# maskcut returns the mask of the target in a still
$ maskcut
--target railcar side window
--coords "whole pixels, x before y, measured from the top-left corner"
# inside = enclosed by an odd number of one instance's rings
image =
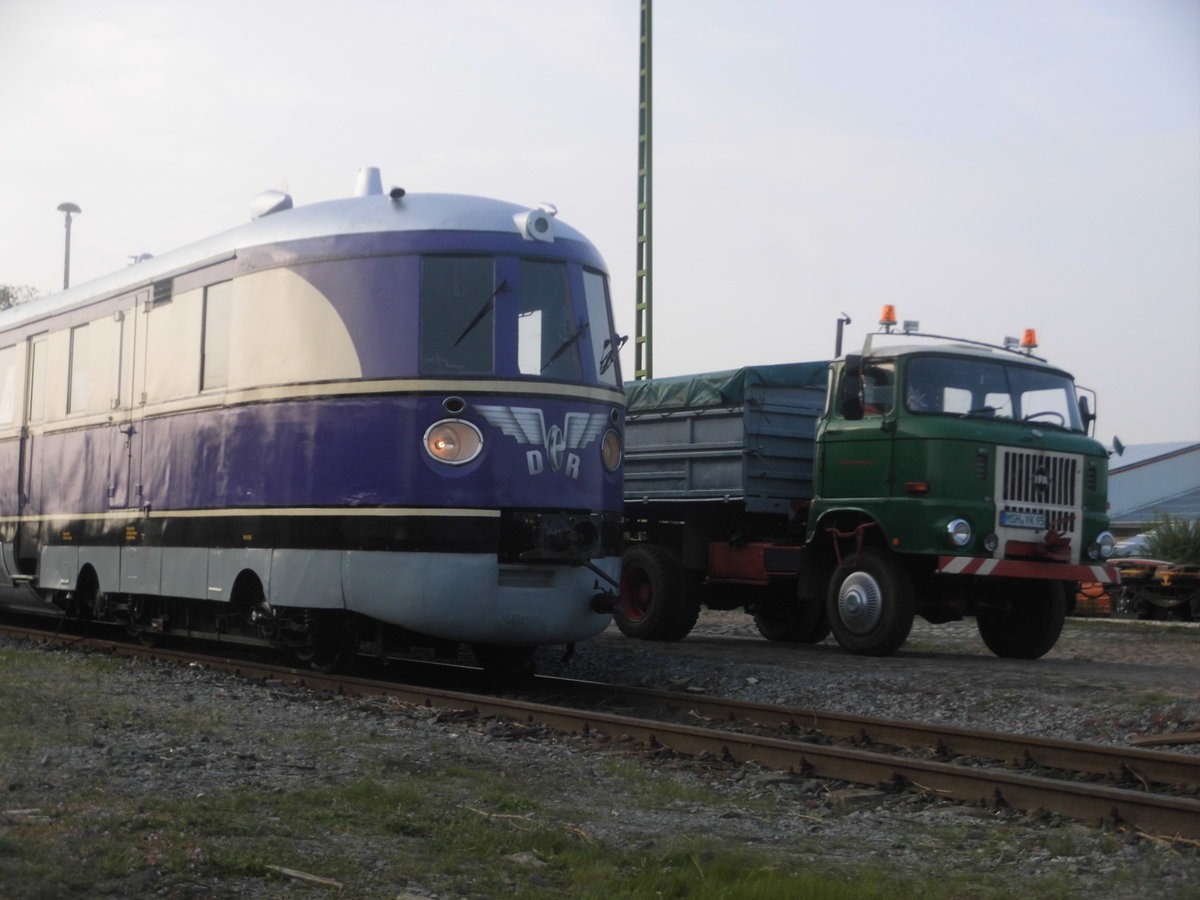
[[[581,371],[578,343],[587,337],[588,321],[575,322],[571,312],[566,266],[561,263],[522,260],[520,268],[520,307],[518,327],[518,366],[520,373],[567,380],[579,380]]]
[[[67,399],[67,414],[83,412],[87,410],[89,401],[89,357],[88,342],[89,332],[86,324],[70,329],[68,394]]]
[[[201,357],[201,389],[206,390],[228,386],[232,303],[232,282],[227,281],[209,286],[205,289]]]
[[[117,341],[117,371],[114,383],[114,395],[112,405],[114,409],[130,405],[132,398],[133,364],[133,337],[136,314],[136,310],[130,310],[120,314],[119,329]]]
[[[615,385],[619,383],[619,348],[609,320],[609,302],[606,278],[599,273],[585,270],[583,274],[586,304],[588,312],[589,330],[594,359],[598,368],[597,375],[601,383]]]
[[[506,284],[494,285],[494,265],[491,257],[424,257],[421,264],[420,313],[420,343],[421,371],[425,374],[490,374],[493,370],[493,339],[496,297],[507,289]]]
[[[16,347],[12,346],[0,350],[0,425],[13,423],[16,412],[17,381],[16,372]]]
[[[46,391],[48,340],[43,337],[30,342],[29,378],[30,378],[28,414],[29,421],[36,422],[44,420],[46,411]]]

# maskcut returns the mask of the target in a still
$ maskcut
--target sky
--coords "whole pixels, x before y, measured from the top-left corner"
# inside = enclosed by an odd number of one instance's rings
[[[831,357],[838,315],[848,314],[847,348],[875,329],[883,303],[930,332],[996,342],[1035,327],[1043,355],[1098,393],[1097,438],[1133,444],[1200,440],[1200,0],[653,0],[653,374],[657,376]],[[58,289],[63,269],[63,201],[83,208],[72,224],[72,285],[243,223],[256,193],[286,188],[300,205],[351,195],[359,166],[380,166],[385,187],[491,196],[532,206],[545,200],[597,245],[609,265],[618,332],[634,332],[639,1],[629,0],[384,0],[170,3],[129,0],[0,0],[0,283]],[[627,378],[633,371],[632,339],[622,358]]]

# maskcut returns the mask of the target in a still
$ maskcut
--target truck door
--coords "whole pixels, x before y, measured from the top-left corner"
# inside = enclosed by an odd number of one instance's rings
[[[818,432],[820,464],[820,494],[822,498],[888,498],[891,494],[893,436],[895,424],[895,367],[893,361],[850,357],[840,371],[834,393],[830,400],[830,412]]]

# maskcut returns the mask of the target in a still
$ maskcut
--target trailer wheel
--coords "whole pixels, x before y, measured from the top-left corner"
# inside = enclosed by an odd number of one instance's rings
[[[862,655],[883,656],[891,654],[904,643],[911,629],[915,613],[914,591],[908,573],[894,555],[884,550],[865,548],[860,553],[856,564],[836,570],[831,580],[826,605],[826,612],[834,635],[840,646],[849,652]]]
[[[796,585],[794,581],[771,586],[767,600],[759,606],[754,615],[755,625],[762,636],[768,640],[782,642],[818,643],[830,634],[831,628],[823,602],[796,596]]]
[[[638,544],[628,549],[623,556],[620,589],[620,602],[614,616],[620,630],[629,637],[646,640],[675,641],[683,639],[691,630],[699,615],[699,602],[684,589],[684,581],[680,566],[671,553],[660,545]]]
[[[1054,647],[1059,637],[1065,621],[1066,601],[1063,586],[1060,582],[1031,582],[1020,587],[1020,593],[1005,600],[1000,609],[981,611],[977,614],[977,626],[981,637],[987,647],[998,657],[1022,659],[1038,659]]]

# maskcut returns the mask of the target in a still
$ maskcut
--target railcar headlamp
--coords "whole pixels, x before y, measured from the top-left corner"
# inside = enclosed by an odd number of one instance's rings
[[[615,472],[622,462],[623,450],[620,436],[616,430],[610,429],[605,434],[601,443],[601,452],[603,464],[608,471]]]
[[[956,547],[965,547],[971,540],[972,532],[970,524],[964,519],[958,518],[947,524],[947,534],[952,545]]]
[[[424,444],[426,451],[434,460],[450,465],[462,465],[476,458],[482,449],[483,439],[479,430],[471,423],[461,419],[443,419],[430,426],[425,433]]]

